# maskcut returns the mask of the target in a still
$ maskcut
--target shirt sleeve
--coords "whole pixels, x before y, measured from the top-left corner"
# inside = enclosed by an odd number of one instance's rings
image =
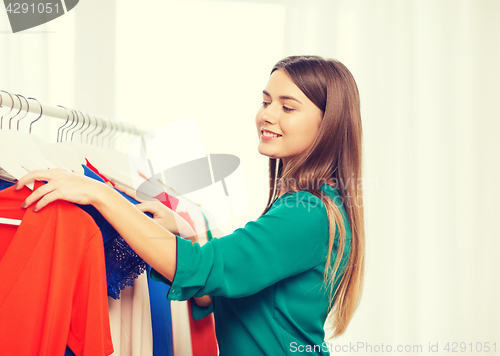
[[[235,298],[252,295],[281,280],[308,270],[326,262],[328,247],[329,230],[326,209],[322,201],[311,193],[304,191],[300,191],[277,200],[268,212],[228,235],[208,242],[204,245],[194,244],[177,236],[177,267],[168,296],[169,300],[186,300],[192,297],[200,297],[205,295]]]

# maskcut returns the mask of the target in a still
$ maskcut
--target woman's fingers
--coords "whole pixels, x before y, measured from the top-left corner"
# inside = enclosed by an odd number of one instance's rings
[[[52,191],[49,193],[44,195],[35,205],[33,209],[35,212],[40,210],[50,203],[54,201],[59,199],[57,196],[57,195],[56,191]]]
[[[143,200],[138,198],[134,190],[127,188],[127,187],[115,184],[115,189],[116,189],[126,194],[132,198],[142,203],[145,201]]]
[[[138,209],[143,212],[151,212],[149,207],[147,203],[142,203],[135,205],[137,209]]]
[[[69,172],[59,169],[50,169],[44,170],[34,171],[22,177],[18,182],[16,189],[20,189],[29,182],[36,180],[43,180],[48,182],[38,187],[27,197],[23,205],[25,208],[38,201],[34,210],[40,210],[52,201],[59,199],[78,204],[85,205],[91,204],[98,201],[103,194],[103,189],[111,189],[108,185],[94,180],[85,176]]]
[[[143,212],[148,212],[153,214],[153,219],[159,224],[166,229],[174,233],[174,232],[178,231],[178,228],[175,213],[170,209],[161,203],[157,201],[155,202],[147,202],[135,205],[139,210]]]
[[[47,194],[51,193],[55,188],[50,184],[46,184],[41,186],[28,196],[21,207],[26,208],[43,197]]]
[[[144,202],[142,203],[136,205],[136,206],[140,211],[154,213],[152,214],[156,215],[162,211],[163,207],[167,208],[162,204],[158,202]]]
[[[47,169],[45,170],[36,170],[29,173],[19,179],[16,185],[15,189],[17,190],[22,188],[28,183],[36,180],[40,180],[49,181],[53,178],[54,174],[58,171],[64,171],[60,169]]]

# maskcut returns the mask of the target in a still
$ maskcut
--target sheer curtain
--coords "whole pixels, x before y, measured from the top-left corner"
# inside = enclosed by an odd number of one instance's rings
[[[366,279],[362,303],[345,335],[333,341],[333,345],[381,346],[422,346],[422,355],[438,342],[438,352],[444,354],[447,342],[466,343],[469,354],[475,353],[479,342],[499,342],[500,290],[498,282],[500,237],[494,222],[499,213],[500,190],[497,183],[500,172],[497,155],[500,151],[498,101],[500,90],[500,53],[498,37],[500,30],[500,2],[489,0],[321,0],[188,1],[206,12],[207,23],[190,16],[189,8],[176,1],[164,1],[182,7],[182,12],[168,12],[168,19],[186,17],[190,39],[180,48],[182,32],[141,31],[142,26],[151,26],[149,16],[135,16],[130,20],[137,37],[126,37],[127,19],[118,1],[85,0],[68,14],[37,28],[16,34],[10,33],[6,14],[0,11],[0,89],[33,96],[49,104],[61,104],[122,120],[131,115],[139,127],[155,125],[158,118],[172,120],[184,118],[169,114],[185,109],[196,108],[207,152],[222,153],[231,148],[243,160],[251,207],[237,222],[240,227],[263,211],[266,193],[267,161],[258,155],[253,120],[261,99],[260,94],[273,64],[284,55],[315,54],[338,59],[352,71],[360,89],[364,135],[364,176],[367,249]],[[158,61],[150,52],[141,52],[145,40],[154,43],[155,56],[165,55],[163,74],[157,78],[147,59]],[[184,83],[176,93],[169,73],[185,73],[192,83],[201,82],[205,87],[192,87]],[[136,108],[142,104],[155,112],[144,115]],[[232,50],[231,55],[219,59],[221,49]],[[221,3],[227,8],[227,22],[221,15]],[[212,61],[224,67],[199,67]],[[125,56],[133,55],[134,62],[129,67]],[[362,354],[367,350],[360,347],[355,354]],[[224,230],[229,234],[236,224]]]
[[[6,11],[0,11],[0,90],[33,97],[46,104],[55,105],[62,105],[114,119],[114,72],[115,0],[101,2],[94,0],[87,0],[79,3],[73,10],[54,20],[31,29],[13,34],[11,30]],[[65,123],[60,120],[45,119],[43,123],[33,124],[34,132],[50,141],[55,140],[55,128]],[[22,122],[28,122],[30,118],[28,117]],[[35,105],[30,100],[30,105]]]
[[[500,41],[500,2],[492,1],[363,0],[309,1],[286,0],[285,54],[317,54],[338,59],[352,71],[360,90],[364,136],[364,178],[367,252],[365,288],[361,305],[346,334],[333,342],[335,346],[360,343],[392,345],[392,352],[399,345],[421,345],[424,354],[438,342],[439,353],[447,354],[446,343],[458,342],[458,352],[463,341],[470,355],[485,349],[485,342],[495,343],[499,353],[500,290],[498,281],[500,236],[494,222],[499,214],[500,189],[498,185],[500,141],[497,136],[500,128],[497,99],[500,89]]]

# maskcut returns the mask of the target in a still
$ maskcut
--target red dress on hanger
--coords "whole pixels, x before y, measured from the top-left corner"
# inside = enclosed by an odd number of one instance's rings
[[[67,344],[76,355],[110,355],[113,351],[109,322],[104,254],[102,237],[98,227],[89,215],[73,204],[59,200],[51,203],[38,212],[33,212],[34,204],[25,210],[20,207],[31,191],[25,187],[17,192],[11,187],[0,191],[0,217],[23,220],[19,227],[0,223],[0,354],[22,356],[27,355],[48,356],[63,355]],[[39,188],[43,183],[35,182],[35,189]]]

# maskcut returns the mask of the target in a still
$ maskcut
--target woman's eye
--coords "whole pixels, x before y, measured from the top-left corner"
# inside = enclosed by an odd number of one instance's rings
[[[294,110],[293,108],[290,108],[286,106],[283,106],[283,110],[286,112],[290,112]]]
[[[266,107],[271,103],[267,102],[263,101],[265,102],[262,102],[262,106],[265,107]]]

